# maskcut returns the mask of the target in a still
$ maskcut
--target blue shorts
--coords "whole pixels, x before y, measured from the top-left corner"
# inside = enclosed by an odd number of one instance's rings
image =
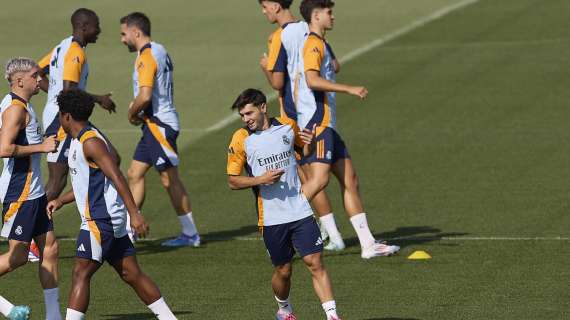
[[[296,251],[303,257],[315,253],[323,251],[323,243],[319,228],[313,216],[309,216],[300,220],[288,223],[263,227],[263,238],[268,252],[274,266],[283,265],[291,261]]]
[[[47,197],[44,195],[36,199],[19,202],[17,201],[4,203],[2,212],[3,224],[1,236],[13,240],[29,242],[34,238],[53,230],[53,222],[49,218],[47,214]]]
[[[153,118],[147,118],[142,126],[142,136],[138,144],[134,153],[133,159],[154,166],[157,171],[162,171],[171,167],[178,166],[179,161],[176,142],[179,132],[174,130],[169,126],[161,123],[157,120]]]
[[[111,230],[103,230],[103,228],[97,228],[96,232],[81,229],[76,242],[76,257],[97,261],[102,264],[105,261],[112,263],[126,257],[135,255],[135,249],[127,234],[120,238],[115,238],[114,234],[111,226]],[[100,224],[92,221],[100,227]]]
[[[56,135],[59,141],[56,152],[51,152],[46,154],[47,161],[50,163],[62,163],[67,165],[68,161],[68,155],[72,137],[66,134],[63,129],[60,125],[58,116],[56,116],[52,122],[45,131],[44,136],[46,137]]]
[[[329,164],[333,164],[342,159],[351,158],[344,142],[338,133],[333,128],[327,127],[320,127],[316,129],[318,133],[315,139],[316,146],[314,152],[309,156],[301,159],[299,163],[302,165],[310,163],[317,162]]]

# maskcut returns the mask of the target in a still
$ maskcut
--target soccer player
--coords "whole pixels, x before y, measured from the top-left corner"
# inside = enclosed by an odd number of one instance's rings
[[[310,154],[313,137],[310,130],[299,131],[294,121],[286,118],[268,118],[265,94],[258,90],[248,89],[241,93],[231,108],[237,110],[246,126],[234,132],[228,151],[227,173],[229,187],[234,190],[252,188],[256,197],[258,221],[268,253],[275,268],[272,278],[272,286],[279,309],[275,319],[292,320],[296,319],[289,300],[292,270],[292,259],[296,250],[312,275],[314,289],[329,320],[338,319],[331,282],[322,260],[323,244],[317,224],[308,201],[323,187],[311,181],[301,186],[298,175],[294,147],[304,154]],[[249,176],[241,176],[244,167]]]
[[[306,21],[297,21],[289,9],[293,0],[259,0],[263,13],[271,24],[278,24],[279,28],[270,35],[268,42],[268,55],[264,54],[260,61],[261,68],[271,86],[278,91],[282,117],[287,117],[296,121],[298,111],[295,105],[297,84],[300,80],[302,72],[302,61],[299,54],[304,45],[309,29]],[[312,204],[321,221],[323,240],[328,237],[327,228],[332,233],[331,240],[325,245],[324,249],[337,251],[345,249],[345,245],[335,223],[331,204],[324,189],[312,199]],[[299,168],[299,175],[302,182],[306,181],[305,173]],[[336,67],[334,72],[338,71],[338,63],[335,58]]]
[[[94,98],[78,88],[60,92],[57,98],[60,124],[68,135],[72,137],[68,161],[71,174],[72,190],[47,203],[47,210],[50,215],[67,203],[75,201],[82,221],[77,241],[77,248],[66,320],[84,319],[89,304],[90,282],[92,277],[106,260],[125,282],[133,288],[138,296],[159,319],[176,319],[162,297],[158,288],[150,278],[142,272],[137,262],[133,245],[127,234],[126,226],[127,214],[131,217],[130,221],[133,229],[143,238],[149,228],[136,205],[130,192],[126,180],[118,168],[118,158],[110,143],[100,131],[90,125],[89,119],[94,107]]]
[[[3,169],[0,179],[0,199],[3,205],[2,215],[3,221],[1,236],[9,239],[8,251],[0,256],[0,276],[12,271],[28,262],[29,243],[34,239],[39,249],[39,277],[44,293],[47,320],[60,320],[57,263],[58,247],[53,230],[53,224],[46,213],[45,209],[47,202],[41,178],[41,154],[55,151],[57,147],[56,136],[50,136],[42,140],[41,128],[32,105],[28,101],[39,92],[41,79],[39,66],[32,60],[27,58],[13,58],[7,62],[5,69],[5,78],[9,83],[11,91],[0,103],[1,120],[0,155],[3,159]],[[4,305],[2,313],[7,310]]]
[[[198,247],[200,243],[200,237],[194,222],[189,196],[179,176],[178,168],[179,160],[176,143],[180,128],[178,115],[174,105],[173,94],[173,62],[163,46],[151,40],[151,24],[149,19],[144,13],[135,12],[120,18],[121,28],[121,40],[128,48],[130,52],[138,52],[133,75],[134,100],[130,104],[128,113],[129,121],[134,125],[142,125],[142,136],[136,148],[128,173],[129,185],[138,208],[142,208],[145,196],[145,175],[152,165],[159,173],[162,184],[169,196],[182,228],[182,232],[178,237],[163,242],[162,246],[189,246]]]
[[[317,151],[301,161],[310,165],[309,178],[318,180],[321,185],[327,186],[331,172],[336,176],[341,187],[345,209],[356,232],[361,246],[361,258],[368,259],[374,257],[391,255],[399,251],[399,247],[376,241],[369,228],[358,188],[358,179],[347,149],[341,137],[334,128],[334,118],[332,112],[335,107],[335,92],[349,93],[363,99],[367,96],[368,92],[366,88],[359,86],[352,86],[336,83],[334,76],[338,66],[334,61],[334,57],[329,45],[325,40],[326,31],[332,29],[334,20],[332,9],[335,3],[331,0],[303,0],[300,6],[302,16],[309,25],[310,32],[302,51],[303,68],[304,73],[299,84],[299,95],[297,104],[299,126],[306,128],[317,126],[316,137]],[[328,230],[332,241],[342,241],[339,235]],[[323,227],[328,228],[325,222]]]
[[[48,95],[42,118],[46,136],[57,135],[59,143],[57,152],[51,153],[47,156],[49,174],[46,189],[48,201],[54,199],[60,195],[67,182],[67,155],[71,139],[62,130],[57,117],[58,111],[56,100],[57,95],[63,90],[68,90],[73,88],[86,89],[87,79],[89,72],[89,67],[86,56],[85,49],[88,44],[95,43],[101,31],[98,17],[94,11],[80,7],[71,15],[72,35],[62,41],[44,57],[38,63],[42,71],[41,75],[49,76],[49,82],[45,79],[41,84],[42,88]],[[115,112],[115,103],[110,99],[111,93],[103,95],[92,95],[95,100],[101,107],[110,112]]]

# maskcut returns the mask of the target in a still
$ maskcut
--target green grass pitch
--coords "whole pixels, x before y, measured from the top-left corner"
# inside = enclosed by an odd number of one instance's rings
[[[481,0],[407,33],[344,64],[338,81],[368,86],[370,97],[362,102],[352,97],[338,96],[339,127],[356,164],[369,221],[377,236],[403,246],[399,256],[362,261],[355,235],[343,212],[336,183],[328,187],[340,228],[349,246],[343,253],[326,253],[325,262],[332,276],[339,311],[344,319],[568,319],[570,295],[567,284],[569,256],[570,132],[568,128],[570,92],[568,17],[570,2],[562,0]],[[3,31],[0,35],[0,61],[16,55],[39,58],[70,33],[69,14],[80,5],[98,11],[103,32],[97,44],[88,46],[87,54],[91,68],[88,90],[97,93],[112,91],[120,110],[112,117],[97,109],[93,121],[110,137],[121,153],[125,170],[140,132],[126,121],[126,107],[132,96],[131,75],[134,58],[119,41],[119,17],[134,10],[146,12],[153,23],[153,39],[165,45],[175,62],[175,97],[184,130],[180,137],[181,173],[192,198],[196,222],[206,244],[200,248],[164,249],[160,241],[179,232],[178,222],[155,173],[149,172],[146,204],[142,210],[151,225],[151,240],[136,244],[141,267],[155,280],[179,319],[272,319],[276,308],[270,288],[271,266],[262,242],[257,239],[256,219],[251,192],[231,192],[226,184],[225,167],[227,142],[239,123],[234,121],[219,131],[206,130],[231,113],[228,107],[243,87],[258,87],[270,92],[257,65],[273,26],[267,25],[255,1],[231,0],[210,1],[67,1],[48,2],[36,0],[5,3],[0,15]],[[453,4],[459,0],[339,0],[335,8],[336,28],[328,37],[339,57]],[[152,319],[150,312],[106,265],[94,276],[88,319]],[[32,305],[34,320],[43,318],[43,297],[37,278],[37,265],[30,264],[0,279],[0,293],[16,303]],[[62,311],[67,304],[75,242],[80,222],[74,206],[69,206],[54,219],[61,249],[60,280]],[[299,319],[320,319],[324,317],[304,266],[296,261],[291,299]],[[434,258],[426,261],[410,261],[405,258],[415,250],[427,250]],[[43,94],[32,99],[38,112],[46,101]],[[0,242],[0,252],[6,252],[6,242]]]

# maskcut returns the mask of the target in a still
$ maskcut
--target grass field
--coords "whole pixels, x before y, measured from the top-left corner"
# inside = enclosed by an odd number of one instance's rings
[[[570,39],[567,24],[570,3],[563,0],[481,0],[408,32],[345,63],[338,81],[366,85],[371,94],[363,103],[345,95],[338,98],[339,127],[356,164],[370,224],[379,238],[390,239],[403,247],[400,256],[363,261],[350,222],[345,218],[335,182],[328,187],[340,228],[349,246],[343,253],[326,253],[326,264],[332,275],[339,310],[345,319],[569,319],[570,217],[568,195],[570,191],[570,132],[567,127],[570,75]],[[144,213],[151,225],[151,240],[137,243],[140,264],[157,282],[179,319],[271,319],[276,311],[269,283],[272,268],[255,228],[256,217],[250,192],[231,192],[226,185],[225,166],[226,148],[231,134],[240,124],[234,121],[220,130],[207,130],[230,114],[229,105],[243,87],[268,88],[257,65],[272,27],[266,24],[254,1],[221,0],[213,4],[195,1],[102,1],[86,3],[100,14],[103,32],[98,43],[87,48],[91,71],[88,89],[93,92],[113,91],[121,110],[111,117],[98,110],[93,121],[113,139],[127,164],[140,133],[126,121],[126,107],[131,97],[130,76],[134,59],[119,42],[118,18],[134,9],[147,12],[153,21],[153,39],[164,44],[174,58],[176,102],[184,129],[180,140],[181,172],[191,194],[196,220],[206,245],[198,249],[167,249],[160,247],[160,240],[178,233],[179,225],[155,174],[150,173]],[[375,0],[339,1],[335,10],[336,28],[328,37],[340,58],[380,37],[389,35],[459,1],[445,0]],[[40,57],[68,34],[68,15],[78,4],[74,1],[59,1],[55,9],[39,1],[26,1],[0,11],[3,26],[1,60],[16,55]],[[107,266],[95,276],[88,319],[153,319],[151,313]],[[0,294],[18,303],[30,304],[34,310],[33,320],[43,318],[43,298],[36,274],[36,266],[30,264],[0,279]],[[66,305],[75,244],[67,239],[75,237],[80,222],[74,206],[70,206],[56,217],[56,233],[62,238],[60,267],[62,309]],[[322,313],[303,265],[296,262],[291,300],[300,319],[322,319]],[[405,258],[415,250],[427,250],[434,258],[416,263]],[[33,99],[37,111],[44,105],[45,94]],[[22,12],[31,14],[22,25]],[[5,241],[0,246],[2,253],[7,249]]]

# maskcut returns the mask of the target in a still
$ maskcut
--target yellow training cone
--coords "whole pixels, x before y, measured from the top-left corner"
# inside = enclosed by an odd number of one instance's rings
[[[420,250],[413,252],[408,258],[408,259],[413,260],[424,260],[433,258],[426,252],[421,250]]]

